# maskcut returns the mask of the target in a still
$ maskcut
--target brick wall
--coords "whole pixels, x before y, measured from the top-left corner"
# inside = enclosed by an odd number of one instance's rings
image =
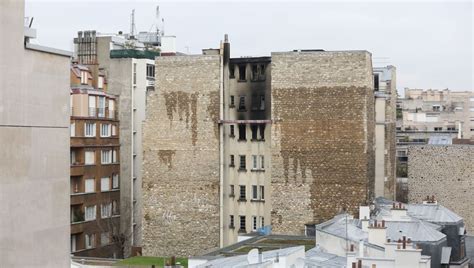
[[[329,219],[346,207],[353,213],[357,212],[357,207],[372,195],[374,184],[374,103],[371,56],[367,51],[350,52],[272,53],[272,117],[274,121],[272,128],[272,222],[274,233],[301,234],[306,223],[319,222]]]
[[[472,234],[474,226],[474,211],[472,202],[474,193],[474,145],[425,145],[421,146],[409,146],[408,153],[408,196],[409,202],[421,202],[428,196],[434,195],[438,202],[464,218],[468,233]]]
[[[156,59],[156,89],[147,99],[147,118],[144,124],[143,148],[144,152],[143,175],[143,255],[164,256],[186,256],[198,254],[204,250],[219,246],[219,145],[217,124],[218,114],[219,70],[219,56],[210,56],[162,57]]]

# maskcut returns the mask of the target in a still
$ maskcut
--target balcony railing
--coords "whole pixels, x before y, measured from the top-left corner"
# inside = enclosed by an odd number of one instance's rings
[[[100,118],[114,119],[118,118],[116,110],[110,110],[107,108],[93,108],[89,107],[87,117]],[[84,115],[77,114],[77,110],[75,114],[75,108],[73,107],[71,107],[71,116],[83,117]]]
[[[97,109],[95,108],[89,108],[89,113],[87,114],[91,117],[95,117],[97,113]]]

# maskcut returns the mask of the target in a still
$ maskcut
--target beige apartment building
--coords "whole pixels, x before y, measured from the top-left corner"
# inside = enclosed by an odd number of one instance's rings
[[[1,0],[0,5],[0,144],[1,151],[0,162],[0,267],[70,267],[70,261],[69,160],[69,70],[72,53],[31,43],[30,39],[36,38],[36,30],[30,27],[31,20],[24,17],[25,3],[19,0]]]
[[[274,53],[269,57],[230,58],[230,43],[225,40],[219,49],[204,49],[202,55],[189,55],[156,58],[156,89],[148,95],[143,141],[143,255],[166,255],[189,256],[237,242],[241,236],[254,232],[267,232],[270,225],[273,233],[304,235],[306,226],[326,220],[345,209],[355,212],[360,204],[368,203],[374,196],[375,153],[374,148],[375,114],[372,61],[368,51],[334,51],[308,50]]]

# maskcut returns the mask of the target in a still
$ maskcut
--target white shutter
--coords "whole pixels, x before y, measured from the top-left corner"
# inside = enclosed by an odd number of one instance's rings
[[[71,137],[75,137],[76,130],[75,129],[75,122],[74,122],[70,124],[70,135]]]
[[[86,179],[85,182],[85,191],[86,193],[90,193],[95,191],[95,180],[93,179]]]
[[[110,178],[108,177],[103,177],[105,178],[101,178],[101,190],[102,192],[107,191],[111,190],[110,189]]]
[[[86,151],[85,154],[85,165],[93,165],[95,162],[95,152],[93,151]]]
[[[112,188],[114,189],[118,189],[119,187],[119,175],[117,174],[113,174]]]

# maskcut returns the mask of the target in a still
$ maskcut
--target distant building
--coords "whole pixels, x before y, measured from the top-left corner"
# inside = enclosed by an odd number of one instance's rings
[[[143,160],[142,137],[142,124],[145,118],[146,104],[146,96],[149,92],[154,90],[155,76],[155,58],[164,55],[176,55],[174,36],[163,36],[152,33],[139,33],[137,37],[133,37],[129,34],[98,34],[94,31],[81,31],[74,40],[75,46],[75,59],[81,64],[101,69],[107,76],[108,93],[120,96],[117,104],[118,112],[120,139],[120,192],[121,232],[126,238],[125,256],[141,251],[142,193],[142,164]]]
[[[466,256],[464,234],[465,227],[462,218],[448,209],[431,200],[418,204],[403,204],[381,198],[377,198],[373,207],[361,206],[359,213],[359,220],[347,214],[341,214],[331,220],[316,226],[316,245],[319,250],[342,257],[347,257],[349,267],[351,262],[362,261],[362,267],[372,267],[375,263],[376,267],[443,267],[447,265],[457,267],[467,267],[469,260]],[[386,264],[395,261],[394,266]],[[401,260],[397,254],[403,254]]]
[[[305,232],[305,224],[323,221],[332,217],[344,208],[354,212],[361,203],[366,203],[374,197],[374,150],[375,114],[372,61],[368,51],[331,51],[313,50],[273,53],[271,57],[230,58],[230,43],[226,40],[219,49],[204,49],[202,55],[160,57],[156,59],[156,89],[148,95],[143,145],[143,247],[145,255],[195,255],[207,250],[235,243],[239,236],[272,226],[274,233],[301,235]],[[192,229],[193,239],[188,238]]]
[[[119,123],[117,116],[116,96],[107,93],[107,78],[104,72],[96,66],[86,67],[85,65],[73,64],[71,68],[71,148],[70,152],[71,166],[71,253],[77,256],[107,257],[112,258],[123,257],[123,239],[120,234],[120,160]]]
[[[473,235],[474,227],[474,211],[472,204],[474,193],[474,144],[432,144],[428,145],[408,146],[408,200],[411,202],[420,202],[426,199],[427,196],[434,196],[438,201],[464,218],[467,232]]]
[[[36,44],[30,41],[36,37],[36,30],[30,27],[31,20],[24,17],[25,3],[19,0],[1,0],[0,8],[0,125],[0,267],[70,267],[69,178],[69,91],[69,69],[72,53]]]

